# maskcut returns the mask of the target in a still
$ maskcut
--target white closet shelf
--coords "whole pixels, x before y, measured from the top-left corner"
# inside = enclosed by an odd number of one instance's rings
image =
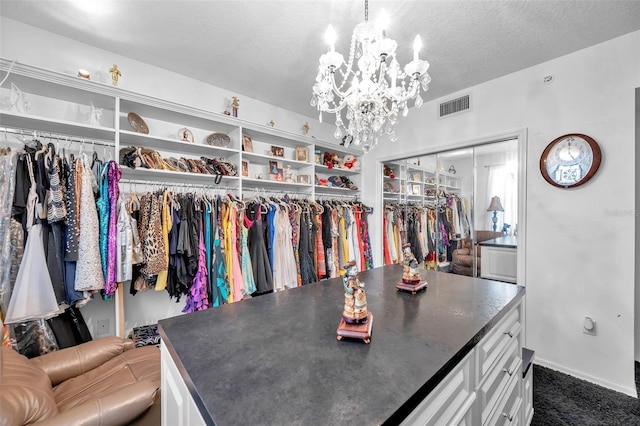
[[[359,195],[359,191],[346,188],[318,185],[314,185],[316,192],[317,193],[321,192],[325,193],[350,193],[354,195],[354,196],[358,196]]]
[[[131,145],[142,146],[162,151],[168,151],[180,153],[200,155],[210,157],[227,157],[233,155],[238,155],[238,150],[224,147],[217,147],[201,143],[193,142],[195,143],[186,142],[175,139],[163,138],[135,132],[122,130],[120,133],[120,145],[123,146]]]
[[[244,151],[242,153],[243,160],[246,160],[253,164],[268,165],[270,161],[274,161],[281,162],[285,165],[291,165],[297,168],[302,167],[310,167],[314,164],[307,162],[299,161],[292,159],[282,157],[266,155],[266,154],[251,153]]]
[[[55,133],[74,136],[81,138],[108,140],[113,140],[115,136],[115,129],[111,128],[91,126],[86,124],[61,120],[57,120],[26,114],[21,114],[3,111],[0,114],[0,126],[10,128],[26,129],[39,131],[49,133]]]
[[[277,181],[266,179],[257,179],[244,177],[242,180],[243,188],[256,189],[262,188],[269,189],[276,189],[280,190],[289,189],[299,192],[302,190],[308,190],[304,192],[310,192],[312,187],[308,184],[289,182],[285,182]]]
[[[152,181],[165,182],[169,185],[173,182],[187,183],[210,184],[212,188],[216,188],[215,175],[181,172],[140,168],[132,169],[125,166],[121,166],[122,174],[122,179],[139,180],[148,180]],[[220,185],[229,185],[230,182],[238,183],[239,178],[231,176],[223,176]]]
[[[336,167],[330,168],[324,165],[316,164],[315,167],[317,172],[322,173],[338,175],[353,175],[360,174],[362,170],[354,171],[351,169],[342,168]]]

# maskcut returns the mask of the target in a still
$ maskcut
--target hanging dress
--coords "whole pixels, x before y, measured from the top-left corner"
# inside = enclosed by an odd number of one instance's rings
[[[77,165],[82,177],[81,182],[79,217],[80,215],[79,225],[80,231],[78,245],[78,259],[76,267],[75,289],[79,291],[92,291],[104,289],[104,278],[101,265],[101,261],[99,245],[99,223],[93,189],[96,185],[93,175],[88,167],[86,167],[86,162],[81,159]]]
[[[246,204],[245,213],[245,225],[249,228],[248,243],[252,263],[254,279],[256,283],[256,294],[261,294],[273,291],[273,280],[267,248],[265,242],[265,226],[261,210],[261,204],[257,202],[251,202]]]
[[[206,309],[209,308],[207,282],[206,253],[203,230],[201,211],[197,211],[194,219],[200,223],[199,229],[198,248],[198,268],[187,296],[186,305],[182,312],[189,313]]]
[[[109,208],[110,210],[108,191],[108,171],[109,167],[108,164],[103,164],[100,170],[98,183],[99,195],[96,205],[98,213],[99,225],[99,248],[101,259],[101,265],[105,281],[107,276],[107,263],[108,239],[109,217]]]
[[[114,161],[108,161],[108,185],[109,213],[107,239],[107,264],[106,273],[105,294],[109,296],[113,295],[117,288],[117,262],[116,258],[117,246],[118,198],[119,200],[119,182],[121,175],[120,166]]]
[[[241,269],[245,284],[245,295],[255,293],[257,290],[253,273],[253,269],[248,244],[249,227],[247,226],[246,215],[242,214],[240,218],[241,226],[240,224],[241,232]]]
[[[232,203],[230,211],[230,218],[229,223],[231,235],[230,242],[231,240],[231,246],[233,275],[234,283],[233,287],[234,293],[234,301],[239,301],[243,299],[243,294],[246,293],[244,280],[241,269],[240,260],[240,254],[238,248],[238,237],[237,233],[238,225],[238,210],[237,203]]]
[[[26,241],[22,260],[4,320],[6,324],[16,323],[45,318],[49,318],[61,313],[56,299],[48,269],[42,266],[46,264],[43,242],[43,225],[39,223],[34,223],[38,198],[31,160],[27,156],[27,161],[31,182],[31,187],[29,191],[27,202],[27,224],[28,236]]]
[[[288,211],[286,207],[281,207],[277,209],[276,215],[277,219],[275,220],[276,230],[275,240],[273,244],[276,247],[275,252],[276,256],[274,259],[274,290],[282,290],[297,287],[297,278],[296,263],[293,250],[292,241],[292,230],[290,221],[288,215]]]

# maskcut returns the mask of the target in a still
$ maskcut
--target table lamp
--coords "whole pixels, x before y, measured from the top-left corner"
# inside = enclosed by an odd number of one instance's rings
[[[489,207],[488,206],[487,211],[493,211],[493,215],[492,219],[493,225],[493,231],[496,231],[497,227],[497,213],[498,211],[503,212],[504,210],[503,206],[501,204],[500,199],[498,196],[494,196],[491,200]]]

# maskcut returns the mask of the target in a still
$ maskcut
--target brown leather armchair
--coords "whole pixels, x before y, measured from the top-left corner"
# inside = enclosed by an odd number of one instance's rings
[[[456,249],[452,252],[452,272],[461,275],[473,276],[473,247],[471,247],[471,241],[467,241],[468,247]],[[495,231],[479,230],[474,233],[476,234],[475,243],[477,243],[502,236],[501,232]],[[481,261],[481,249],[479,245],[476,245],[477,257],[477,277],[480,277]]]
[[[126,425],[144,418],[151,411],[159,411],[159,407],[149,408],[160,403],[156,396],[160,387],[160,350],[152,346],[135,348],[132,341],[115,337],[106,337],[30,359],[7,347],[0,347],[0,425],[22,425],[34,423],[44,425]]]

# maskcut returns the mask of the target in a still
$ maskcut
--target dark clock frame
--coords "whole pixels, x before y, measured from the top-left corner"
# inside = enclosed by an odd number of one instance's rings
[[[592,138],[584,134],[575,133],[571,133],[560,136],[547,145],[540,158],[539,166],[543,178],[550,184],[556,187],[565,189],[577,187],[589,181],[597,172],[601,163],[602,154],[598,143]],[[548,175],[546,164],[548,156],[556,145],[568,137],[576,137],[585,140],[591,148],[593,155],[593,161],[589,169],[583,178],[579,181],[570,185],[563,185],[555,182],[549,174]]]

